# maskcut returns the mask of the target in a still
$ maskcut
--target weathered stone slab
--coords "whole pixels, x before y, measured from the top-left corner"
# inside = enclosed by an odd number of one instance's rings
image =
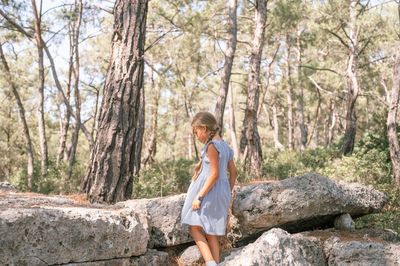
[[[74,206],[70,199],[47,197],[39,197],[36,201],[34,196],[21,195],[22,201],[18,199],[20,193],[0,195],[0,265],[35,265],[56,264],[102,260],[140,255],[145,253],[149,237],[145,216],[142,212],[125,209],[113,209],[106,205],[101,208],[91,207]]]
[[[193,240],[186,225],[180,225],[181,211],[187,194],[178,195],[167,197],[151,199],[133,200],[122,202],[116,205],[127,209],[138,210],[146,210],[148,215],[150,239],[149,243],[149,247],[164,247],[178,245],[184,243],[192,242]]]
[[[400,265],[400,244],[385,242],[356,241],[344,242],[340,242],[340,238],[334,237],[330,238],[332,239],[328,239],[324,245],[325,256],[327,257],[328,265],[350,265],[354,266],[375,265],[379,266],[392,265]]]
[[[255,242],[248,245],[227,257],[225,259],[220,265],[232,266],[263,265],[325,265],[325,261],[323,255],[322,245],[320,241],[305,238],[295,237],[283,230],[278,228],[274,228],[261,235]]]
[[[400,265],[400,239],[397,233],[391,230],[373,229],[366,228],[349,231],[330,228],[326,230],[317,230],[298,233],[292,236],[304,239],[318,239],[322,244],[327,265]]]
[[[199,248],[195,245],[194,245],[185,249],[178,257],[178,261],[180,266],[200,266],[204,265],[204,260],[200,252]],[[222,261],[227,257],[234,253],[236,253],[242,249],[244,247],[239,247],[241,248],[234,248],[222,250],[220,253],[220,261]]]
[[[168,265],[168,254],[169,253],[150,249],[144,255],[127,258],[114,259],[108,260],[102,260],[93,262],[89,262],[77,263],[65,264],[68,266],[151,266]]]
[[[327,225],[333,226],[333,221],[335,217],[343,213],[349,213],[351,216],[356,217],[371,213],[378,212],[382,209],[387,200],[384,194],[372,188],[356,183],[335,182],[318,174],[308,174],[287,179],[279,182],[265,183],[250,186],[246,189],[238,192],[234,201],[232,210],[233,214],[238,220],[240,226],[240,230],[236,229],[244,238],[258,232],[267,230],[273,227],[280,227],[291,232],[297,232]]]

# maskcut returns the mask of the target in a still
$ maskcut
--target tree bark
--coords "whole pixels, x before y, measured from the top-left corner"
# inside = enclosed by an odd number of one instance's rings
[[[267,14],[266,9],[267,1],[263,0],[256,0],[255,21],[255,25],[254,38],[251,47],[251,53],[249,66],[248,83],[248,92],[241,136],[240,145],[240,153],[247,155],[242,158],[246,158],[249,166],[248,169],[248,174],[252,176],[258,176],[261,174],[262,154],[261,145],[257,127],[257,114],[259,101],[260,87],[260,67],[262,51],[263,50],[264,38]]]
[[[395,60],[393,67],[393,78],[392,89],[390,93],[390,97],[388,114],[387,121],[387,135],[389,143],[389,146],[394,178],[398,186],[400,187],[400,148],[397,133],[397,124],[396,120],[399,101],[400,79],[400,43],[399,41],[396,53]],[[398,5],[399,17],[400,21],[400,2]]]
[[[298,97],[298,122],[300,134],[300,139],[299,143],[300,145],[300,149],[303,150],[306,148],[307,140],[307,131],[305,125],[304,119],[303,102],[304,102],[303,93],[302,70],[301,72],[302,62],[302,58],[301,39],[301,35],[303,31],[304,30],[300,28],[297,32],[296,38],[297,54],[297,75]]]
[[[144,62],[143,58],[145,41],[146,19],[148,4],[147,0],[128,1],[117,0],[114,7],[114,32],[112,40],[112,51],[110,61],[98,123],[98,134],[90,158],[84,179],[81,184],[80,190],[87,193],[87,197],[91,201],[112,203],[131,198],[133,181],[134,177],[139,174],[143,133],[144,129],[144,91],[143,84]]]
[[[44,116],[44,61],[43,46],[43,42],[41,34],[41,9],[38,14],[35,0],[32,0],[32,8],[34,16],[35,26],[35,37],[37,45],[38,55],[39,78],[38,93],[39,98],[38,107],[38,126],[40,147],[41,165],[41,177],[43,180],[47,173],[48,161],[48,153],[46,136]],[[43,6],[41,4],[40,8]]]
[[[34,166],[34,160],[32,148],[32,144],[29,131],[29,127],[28,127],[25,115],[25,110],[17,89],[17,87],[13,80],[12,75],[2,49],[2,45],[0,42],[0,55],[4,68],[6,78],[9,84],[16,99],[19,113],[24,134],[25,142],[25,146],[27,158],[27,178],[28,188],[31,189],[32,187],[32,181]]]
[[[286,49],[286,59],[285,63],[286,71],[285,69],[286,87],[287,85],[286,92],[287,98],[288,112],[287,117],[288,137],[288,147],[289,151],[293,151],[294,147],[293,124],[293,103],[292,88],[291,81],[290,60],[290,46],[288,38],[288,34],[287,33],[285,37]]]
[[[229,0],[229,32],[224,65],[221,72],[221,81],[216,105],[215,110],[215,116],[218,124],[221,130],[219,132],[221,138],[223,134],[223,118],[225,107],[229,86],[232,67],[236,48],[237,32],[237,0]]]
[[[357,78],[358,70],[358,41],[359,27],[356,28],[357,11],[356,8],[358,1],[351,1],[350,6],[350,22],[349,20],[350,31],[349,35],[350,39],[348,44],[349,50],[349,56],[347,68],[346,72],[347,80],[347,87],[348,91],[347,95],[346,112],[346,121],[344,138],[341,152],[341,156],[347,155],[353,151],[356,132],[356,124],[357,120],[356,113],[356,102],[359,92],[359,86]]]

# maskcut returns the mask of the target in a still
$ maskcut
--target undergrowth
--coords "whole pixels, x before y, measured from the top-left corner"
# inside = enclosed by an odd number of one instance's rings
[[[357,228],[367,227],[392,229],[400,233],[400,189],[394,182],[386,133],[384,127],[379,131],[368,132],[357,142],[351,155],[340,157],[341,140],[340,139],[329,148],[307,149],[301,152],[277,151],[270,147],[263,147],[262,176],[250,176],[246,174],[246,165],[236,162],[238,173],[238,183],[245,183],[266,180],[280,180],[308,173],[317,173],[335,180],[343,180],[349,182],[357,182],[367,185],[371,185],[384,193],[388,198],[388,202],[381,213],[366,215],[355,220]],[[147,198],[167,196],[186,192],[190,184],[194,167],[197,161],[193,160],[181,159],[177,160],[167,160],[160,162],[155,162],[149,167],[141,170],[140,175],[134,179],[132,198]],[[21,191],[28,191],[49,194],[60,194],[77,193],[80,182],[84,175],[85,164],[77,162],[74,167],[72,178],[65,178],[66,165],[62,163],[57,166],[53,157],[49,162],[49,170],[44,179],[40,179],[40,162],[36,161],[32,189],[28,189],[26,179],[26,169],[22,169],[11,177],[8,181]]]

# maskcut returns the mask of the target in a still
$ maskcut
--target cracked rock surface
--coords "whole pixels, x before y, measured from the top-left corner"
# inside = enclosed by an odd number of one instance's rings
[[[30,265],[59,264],[73,262],[82,262],[143,255],[146,251],[147,243],[149,238],[143,214],[133,210],[123,209],[91,208],[78,206],[74,206],[70,199],[41,196],[36,201],[36,197],[21,196],[22,200],[18,200],[18,194],[0,194],[0,201],[0,265]],[[12,204],[18,202],[20,204]]]
[[[340,214],[347,213],[353,217],[361,216],[366,214],[379,212],[383,207],[387,200],[386,196],[381,192],[369,187],[356,183],[335,182],[327,178],[317,174],[308,174],[300,176],[286,179],[279,182],[265,183],[250,186],[236,194],[236,198],[233,203],[232,212],[238,220],[240,227],[237,231],[244,237],[275,227],[279,227],[291,232],[297,232],[309,230],[315,227],[332,226],[334,218]]]

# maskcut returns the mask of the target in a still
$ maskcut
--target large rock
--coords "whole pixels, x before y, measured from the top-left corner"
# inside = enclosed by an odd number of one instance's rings
[[[295,237],[283,230],[278,228],[274,228],[261,235],[254,243],[250,244],[227,257],[225,259],[220,265],[232,266],[263,265],[325,265],[322,246],[320,241],[304,238]]]
[[[192,245],[194,246],[190,246],[181,252],[178,257],[178,264],[181,266],[200,266],[204,265],[204,260],[197,245]],[[242,249],[244,247],[239,247],[241,248],[233,248],[225,249],[220,251],[220,261],[222,261],[227,257],[234,253],[236,253]]]
[[[84,262],[117,258],[127,258],[144,254],[149,238],[145,214],[134,210],[113,208],[106,205],[101,206],[88,204],[84,206],[75,205],[71,199],[64,199],[60,197],[47,197],[43,196],[37,197],[17,193],[15,194],[0,194],[0,265],[33,265],[56,264],[75,262]]]
[[[149,247],[164,247],[178,245],[184,243],[192,242],[193,240],[188,230],[188,226],[180,224],[181,212],[186,197],[186,193],[178,195],[160,198],[136,200],[131,200],[119,203],[117,205],[127,209],[138,210],[146,210],[148,216],[149,230],[150,236]]]
[[[195,266],[199,265],[199,266],[204,264],[204,261],[199,249],[196,244],[192,246],[190,246],[183,251],[178,257],[179,263],[179,265]]]
[[[351,216],[347,213],[339,216],[334,220],[334,226],[336,229],[343,230],[348,230],[350,231],[355,229],[355,224]]]
[[[339,230],[331,228],[326,230],[318,230],[298,233],[293,236],[299,239],[318,239],[322,244],[326,261],[328,265],[400,265],[400,239],[397,233],[390,230],[372,229],[362,229],[350,231],[343,230]]]
[[[308,230],[317,227],[328,226],[332,227],[334,218],[343,213],[347,213],[354,217],[360,216],[371,213],[379,212],[387,201],[387,199],[384,194],[372,188],[356,183],[335,182],[318,174],[308,174],[287,179],[279,182],[265,183],[250,186],[238,192],[234,201],[232,211],[237,219],[240,226],[240,230],[236,229],[243,238],[274,227],[280,227],[291,232],[296,232]]]
[[[16,189],[11,183],[7,182],[0,182],[0,192],[18,192],[20,191]]]
[[[400,265],[400,244],[384,242],[358,241],[342,242],[338,237],[333,237],[325,241],[324,247],[325,255],[328,261],[328,265],[350,265],[354,266],[373,265]]]
[[[127,258],[116,259],[106,260],[101,260],[93,262],[80,263],[76,263],[66,264],[68,266],[151,266],[168,265],[168,261],[169,259],[168,254],[169,253],[150,249],[144,255]]]

